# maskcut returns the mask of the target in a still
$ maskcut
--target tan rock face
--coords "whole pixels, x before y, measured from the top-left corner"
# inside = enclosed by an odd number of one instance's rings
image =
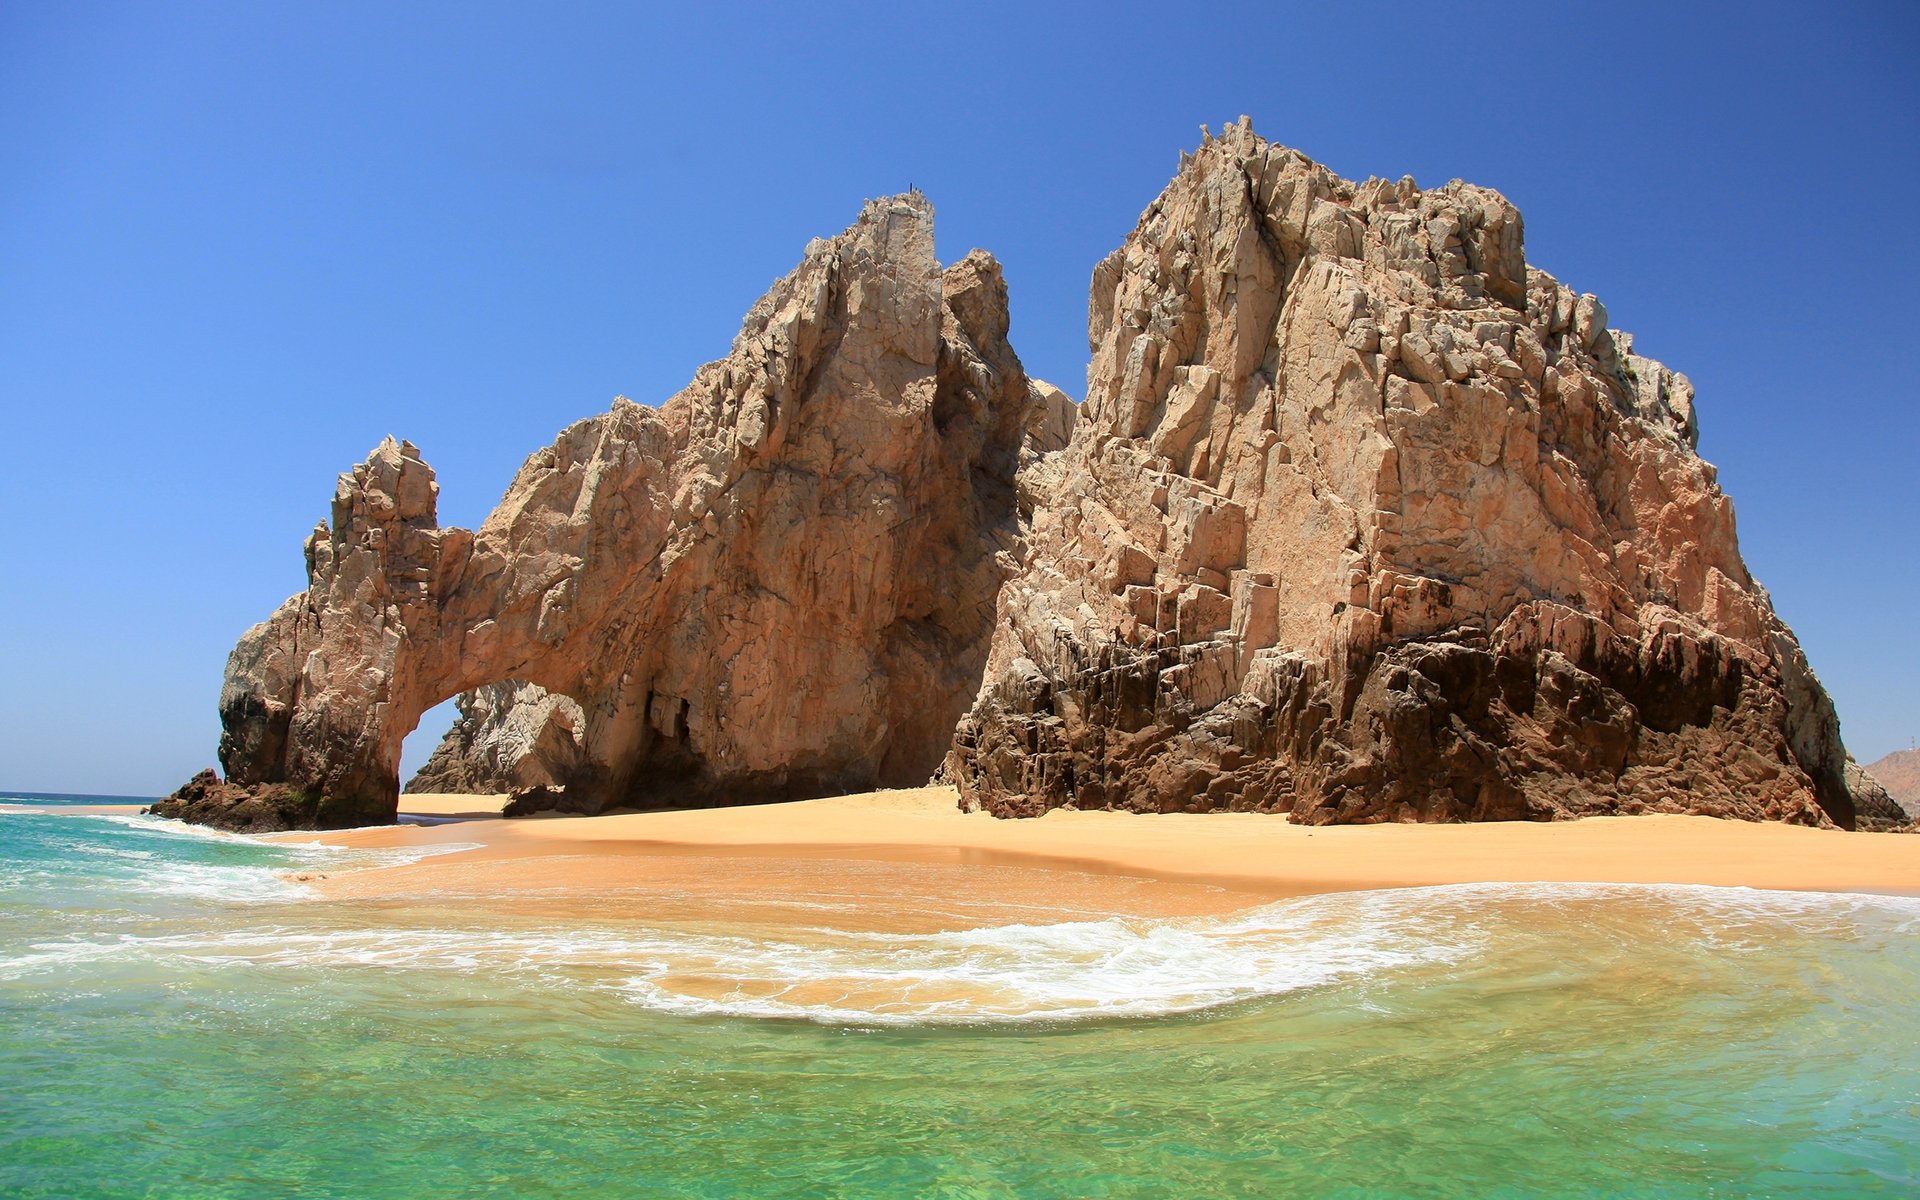
[[[1243,121],[1193,154],[1124,244],[1093,271],[1089,394],[1069,446],[1045,465],[1054,502],[1034,513],[1023,570],[1005,585],[985,683],[945,765],[967,803],[1006,816],[1057,808],[1281,810],[1307,822],[1545,818],[1604,812],[1675,811],[1853,826],[1855,805],[1831,704],[1738,553],[1732,506],[1697,453],[1692,387],[1608,327],[1604,307],[1525,264],[1521,215],[1498,193],[1456,182],[1424,193],[1409,180],[1355,184],[1253,134]]]
[[[392,819],[401,741],[432,704],[508,679],[577,703],[584,761],[564,781],[573,805],[722,802],[923,783],[947,750],[954,724],[976,693],[994,620],[992,600],[1017,544],[1015,482],[1026,425],[1050,420],[1007,341],[1006,295],[997,263],[979,252],[944,270],[934,261],[931,207],[916,193],[870,204],[846,234],[810,245],[804,261],[751,310],[728,358],[701,368],[689,386],[656,411],[619,399],[608,413],[574,424],[524,465],[499,506],[477,532],[437,526],[434,475],[411,444],[388,441],[339,482],[331,520],[308,540],[309,587],[240,640],[223,687],[221,761],[232,784],[284,785],[327,800],[325,824]]]

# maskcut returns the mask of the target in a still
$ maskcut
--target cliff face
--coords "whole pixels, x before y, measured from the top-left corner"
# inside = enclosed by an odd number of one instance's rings
[[[931,207],[917,193],[869,204],[852,229],[809,247],[803,262],[752,308],[731,351],[657,411],[619,399],[608,413],[574,424],[523,466],[502,502],[477,532],[437,526],[434,475],[411,444],[388,441],[338,483],[332,517],[307,542],[309,587],[240,639],[221,696],[221,761],[231,785],[291,790],[312,802],[289,822],[342,826],[393,819],[401,742],[427,708],[451,696],[511,679],[577,703],[584,761],[567,770],[568,808],[767,799],[921,782],[940,765],[956,721],[976,693],[993,624],[992,601],[1016,545],[1015,478],[1025,426],[1038,402],[1007,340],[1007,298],[997,263],[979,252],[943,270],[934,260]]]
[[[1698,455],[1692,387],[1608,326],[1604,308],[1525,264],[1521,215],[1498,193],[1456,182],[1424,193],[1409,181],[1354,184],[1252,134],[1244,122],[1202,146],[1092,279],[1089,393],[1070,446],[1048,464],[1055,502],[1035,515],[1024,569],[1006,585],[984,685],[946,764],[967,805],[1023,816],[1055,807],[1284,811],[1305,822],[1510,819],[1664,810],[1853,827],[1856,809],[1831,704],[1738,553],[1731,505]]]

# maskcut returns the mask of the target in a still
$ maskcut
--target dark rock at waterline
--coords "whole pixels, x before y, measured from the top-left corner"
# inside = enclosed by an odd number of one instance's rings
[[[301,829],[337,829],[391,823],[392,814],[346,804],[284,784],[238,785],[221,780],[213,769],[205,769],[173,793],[144,810],[150,814],[242,833],[265,833]]]

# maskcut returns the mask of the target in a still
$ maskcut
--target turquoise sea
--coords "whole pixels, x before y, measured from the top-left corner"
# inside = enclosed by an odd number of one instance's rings
[[[476,919],[472,908],[311,902],[293,873],[349,869],[395,853],[265,844],[20,796],[0,799],[0,1195],[11,1197],[765,1196],[1840,1197],[1920,1195],[1920,900],[1703,888],[1560,885],[1446,887],[1293,899],[1220,917],[1122,918],[891,933],[841,928],[833,905],[786,925],[679,914],[657,920]]]

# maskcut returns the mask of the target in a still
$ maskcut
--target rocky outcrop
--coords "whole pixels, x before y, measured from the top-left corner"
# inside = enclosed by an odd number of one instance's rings
[[[584,742],[585,717],[578,704],[566,696],[552,694],[535,684],[505,681],[461,694],[456,700],[458,717],[430,758],[405,786],[407,793],[495,794],[539,786],[562,785],[588,763]]]
[[[224,782],[209,768],[144,811],[150,814],[248,833],[268,833],[299,829],[323,828],[353,823],[335,813],[325,796],[285,784],[271,784],[248,787]]]
[[[994,622],[993,599],[1017,546],[1015,480],[1028,421],[1051,429],[1046,390],[1032,390],[1009,343],[1005,287],[997,263],[978,251],[944,270],[934,261],[931,206],[917,192],[869,204],[847,233],[809,245],[803,262],[751,309],[730,353],[657,410],[617,399],[611,411],[573,425],[525,463],[498,507],[477,532],[437,525],[434,475],[411,444],[389,440],[338,483],[331,519],[307,541],[308,588],[243,637],[231,656],[221,700],[221,760],[231,785],[286,788],[317,798],[312,824],[363,824],[394,818],[401,741],[430,705],[505,680],[533,684],[578,706],[582,755],[559,789],[570,809],[791,797],[922,782],[940,764],[956,721],[976,694]]]
[[[1853,827],[1857,801],[1830,701],[1738,553],[1732,506],[1699,456],[1692,386],[1609,327],[1605,308],[1525,263],[1522,217],[1499,193],[1457,182],[1423,192],[1409,179],[1354,184],[1252,133],[1245,120],[1199,148],[1092,279],[1089,392],[1069,447],[1049,460],[1021,572],[1006,584],[986,679],[945,766],[967,805],[1012,817],[1064,806],[1144,811],[1277,810],[1305,823],[1559,818],[1594,813],[1683,812]]]

